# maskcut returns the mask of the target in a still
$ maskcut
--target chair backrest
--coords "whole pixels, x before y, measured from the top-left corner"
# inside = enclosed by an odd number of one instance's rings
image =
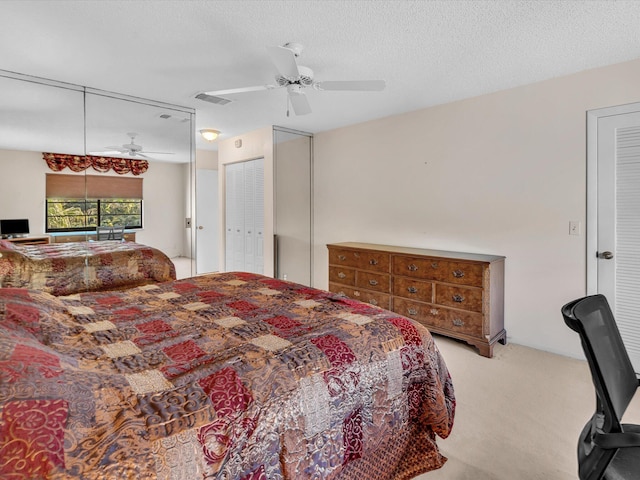
[[[108,240],[112,239],[112,227],[108,226],[99,226],[97,227],[96,228],[96,240],[100,241],[103,240]]]
[[[582,345],[590,370],[596,393],[596,412],[582,432],[578,447],[578,453],[581,479],[600,478],[617,450],[613,449],[606,450],[596,447],[591,440],[597,431],[606,433],[622,431],[621,419],[638,387],[638,380],[621,337],[612,312],[604,295],[593,295],[576,300],[565,305],[562,309],[564,320],[568,327],[577,332],[580,336]]]
[[[124,238],[124,231],[125,227],[123,226],[115,225],[111,228],[112,234],[112,239],[115,240],[123,240]]]

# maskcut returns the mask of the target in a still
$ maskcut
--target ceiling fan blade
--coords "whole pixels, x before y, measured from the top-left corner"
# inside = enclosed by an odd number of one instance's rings
[[[280,74],[285,77],[291,79],[297,79],[300,75],[294,53],[291,49],[279,46],[269,46],[267,49],[273,63]]]
[[[173,152],[161,152],[143,151],[139,151],[135,153],[142,154],[148,154],[159,155],[157,154],[166,155],[172,155],[175,153]]]
[[[242,93],[256,91],[268,90],[273,89],[278,87],[274,85],[263,85],[261,86],[243,87],[239,88],[229,89],[214,91],[202,92],[206,95],[215,96],[221,95],[225,95],[237,93]]]
[[[314,88],[325,91],[329,90],[336,91],[381,91],[385,89],[387,83],[383,80],[364,80],[362,81],[326,81],[314,83]]]
[[[98,156],[103,156],[120,155],[127,152],[122,152],[121,150],[109,149],[108,150],[102,151],[92,151],[88,152],[89,155]]]
[[[311,113],[311,108],[307,98],[305,94],[301,92],[297,91],[293,91],[289,90],[289,98],[291,102],[294,111],[296,115],[305,115]]]

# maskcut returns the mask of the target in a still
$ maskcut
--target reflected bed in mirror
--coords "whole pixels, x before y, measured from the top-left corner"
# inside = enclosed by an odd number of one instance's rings
[[[0,240],[0,288],[23,288],[40,290],[55,295],[67,295],[87,291],[113,290],[169,281],[176,279],[176,270],[172,261],[160,250],[136,243],[109,240],[103,241],[56,243],[41,245],[18,245],[6,240]]]
[[[69,167],[52,172],[43,159],[43,153],[51,153],[84,156],[91,152],[109,152],[110,156],[125,159],[140,159],[149,162],[149,169],[141,174],[144,196],[142,208],[144,223],[136,231],[137,241],[161,251],[169,257],[194,259],[193,231],[185,226],[185,218],[194,218],[192,194],[193,134],[193,109],[93,89],[9,72],[0,71],[0,189],[0,218],[28,218],[31,235],[42,236],[54,233],[47,228],[47,216],[41,208],[47,197],[45,177],[49,174],[75,175],[86,183],[87,172]],[[84,224],[71,227],[68,233],[83,241],[82,231],[94,231],[97,224],[90,199],[83,192],[81,212]],[[120,175],[112,169],[105,172],[91,166],[90,175],[100,175],[106,179],[133,176],[131,172]],[[58,228],[55,233],[66,233]],[[85,271],[82,277],[89,278]],[[134,137],[127,135],[136,132]]]

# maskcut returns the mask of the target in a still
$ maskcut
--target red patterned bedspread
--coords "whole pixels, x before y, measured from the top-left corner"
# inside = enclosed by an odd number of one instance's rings
[[[148,246],[132,242],[109,241],[57,243],[42,245],[15,245],[10,242],[0,240],[0,287],[12,287],[38,289],[56,295],[66,295],[83,291],[94,291],[116,289],[156,282],[176,280],[175,265],[163,252]]]
[[[94,292],[58,297],[34,290],[0,288],[0,479],[218,479],[243,480],[312,479],[410,479],[423,472],[440,467],[446,459],[437,452],[436,436],[447,437],[452,427],[455,407],[453,386],[445,364],[428,331],[417,323],[388,311],[316,289],[248,273],[223,273],[111,292]]]

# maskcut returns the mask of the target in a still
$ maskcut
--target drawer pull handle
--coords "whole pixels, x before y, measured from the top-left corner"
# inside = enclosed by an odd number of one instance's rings
[[[452,272],[452,273],[455,278],[463,278],[465,274],[464,271],[458,270],[456,270]]]
[[[415,264],[411,264],[407,267],[410,271],[414,271],[414,272],[418,270],[418,266],[415,265]]]
[[[436,316],[439,314],[439,310],[434,308],[433,307],[430,311],[430,314]]]
[[[356,297],[360,297],[361,293],[358,291],[354,291],[353,295]]]
[[[431,265],[432,268],[437,269],[439,265],[438,262],[432,262]]]
[[[339,290],[338,295],[343,296],[347,296],[344,291],[340,291]]]
[[[415,287],[412,286],[407,288],[408,292],[414,294],[412,293],[417,293],[417,291],[418,291],[416,287]]]
[[[416,315],[418,313],[416,309],[412,308],[409,308],[408,310],[408,314],[411,315]]]
[[[377,306],[378,304],[376,300],[374,299],[370,299],[369,302],[370,304],[375,305]]]
[[[378,285],[378,281],[374,280],[369,280],[369,284],[373,286],[374,286]]]
[[[460,319],[457,318],[453,320],[453,325],[457,327],[461,327],[464,326],[464,321]]]
[[[378,260],[376,259],[371,259],[369,262],[370,265],[376,265],[378,264]]]
[[[339,278],[342,279],[346,278],[346,274],[342,272],[339,272],[338,275]]]
[[[339,255],[338,258],[341,262],[342,261],[346,260],[346,256],[344,255]]]
[[[452,296],[452,300],[457,303],[461,303],[464,301],[464,297],[458,294]]]

